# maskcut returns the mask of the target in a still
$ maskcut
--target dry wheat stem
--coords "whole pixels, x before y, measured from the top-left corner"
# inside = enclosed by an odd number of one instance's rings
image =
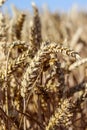
[[[0,108],[0,112],[2,113],[3,117],[11,123],[12,123],[14,127],[18,130],[19,130],[16,125],[13,121],[13,120],[10,119],[8,115],[6,115],[6,113],[2,110],[4,109]]]
[[[87,64],[87,58],[83,58],[79,60],[69,66],[69,71],[75,70],[74,69],[79,67],[79,66]]]

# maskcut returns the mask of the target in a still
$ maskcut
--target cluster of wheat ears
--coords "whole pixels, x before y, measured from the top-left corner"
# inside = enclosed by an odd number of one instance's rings
[[[24,11],[18,10],[14,5],[12,8],[13,15],[10,15],[6,10],[4,14],[1,8],[0,12],[0,130],[87,130],[87,60],[86,55],[87,57],[87,13],[83,11],[78,11],[74,8],[68,13],[57,13],[59,12],[52,13],[45,7],[40,14],[36,5],[32,3],[33,10],[33,14],[28,11]],[[0,5],[2,9],[5,0],[0,0]]]

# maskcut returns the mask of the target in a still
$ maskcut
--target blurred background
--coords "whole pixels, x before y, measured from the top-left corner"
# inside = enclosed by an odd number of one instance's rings
[[[87,11],[87,0],[32,0],[34,1],[30,0],[7,0],[3,7],[3,9],[6,8],[8,8],[9,11],[11,11],[11,5],[14,5],[20,9],[27,9],[31,10],[31,3],[34,2],[35,2],[37,6],[41,8],[42,7],[46,5],[50,10],[51,11],[53,12],[57,10],[64,11],[68,11],[74,6],[81,10],[83,10]]]

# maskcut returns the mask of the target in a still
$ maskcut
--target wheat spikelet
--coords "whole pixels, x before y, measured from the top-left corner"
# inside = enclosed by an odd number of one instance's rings
[[[8,48],[14,48],[16,46],[20,46],[21,45],[27,47],[27,43],[24,41],[16,40],[18,41],[14,41],[9,45],[10,47]]]
[[[54,78],[52,77],[53,78],[49,77],[51,78],[47,81],[46,85],[43,86],[43,89],[47,92],[51,92],[51,93],[59,91],[58,90],[58,88],[57,83],[56,83]]]
[[[41,93],[40,98],[40,103],[41,107],[45,112],[47,109],[47,104],[46,99],[46,95],[42,95]]]
[[[64,94],[65,86],[65,79],[64,75],[65,77],[65,72],[63,68],[61,67],[61,63],[60,62],[56,62],[56,69],[57,67],[56,72],[58,79],[59,84],[58,89],[59,97],[61,97],[61,99],[64,95],[62,94]]]
[[[46,78],[45,85],[42,86],[43,90],[49,92],[54,93],[52,92],[57,92],[59,96],[60,94],[61,98],[63,96],[63,92],[65,84],[64,81],[65,83],[64,75],[65,73],[62,67],[61,68],[61,64],[59,60],[58,62],[56,56],[54,60],[52,58],[49,62],[51,63],[49,64],[54,64],[50,66],[52,67],[52,69],[49,74],[48,74]]]
[[[64,46],[54,42],[49,43],[51,42],[48,42],[46,46],[47,46],[48,50],[52,52],[50,53],[55,53],[53,52],[58,53],[59,52],[63,54],[63,55],[67,55],[67,56],[75,58],[75,60],[79,60],[81,58],[78,53],[72,50],[67,47],[64,47]]]
[[[48,72],[47,77],[46,75],[46,80],[44,84],[43,86],[42,84],[42,88],[44,91],[54,93],[52,92],[57,92],[57,83],[55,82],[56,74],[56,66],[54,65],[57,59],[55,55],[53,58],[50,54],[50,59],[45,62],[44,61],[43,67],[43,71],[51,71],[49,72],[51,73]],[[49,69],[50,67],[50,70]]]
[[[46,130],[50,130],[54,128],[56,126],[63,126],[65,129],[67,127],[68,128],[71,123],[71,119],[73,115],[70,110],[71,106],[72,106],[69,100],[70,99],[63,99],[65,100],[61,100],[60,105],[59,104],[58,108],[56,108],[55,112],[51,117],[47,126],[46,125]]]

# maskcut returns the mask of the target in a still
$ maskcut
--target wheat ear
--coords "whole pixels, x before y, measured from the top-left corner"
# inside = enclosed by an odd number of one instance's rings
[[[61,102],[59,104],[58,108],[56,108],[55,112],[51,117],[47,126],[46,125],[46,130],[50,130],[54,128],[55,126],[59,126],[57,127],[62,126],[65,128],[68,128],[71,123],[71,119],[73,115],[71,111],[70,110],[71,106],[72,106],[69,100],[70,99],[65,99],[61,100]]]
[[[47,60],[49,55],[52,53],[56,53],[61,52],[62,54],[66,54],[67,55],[76,58],[74,59],[78,59],[79,55],[75,52],[65,47],[61,46],[57,43],[45,42],[43,42],[40,48],[35,56],[31,62],[28,68],[27,68],[25,73],[23,77],[22,85],[24,89],[26,88],[28,90],[31,88],[37,78],[37,76],[38,76],[41,69],[41,65]],[[23,93],[23,90],[22,91]]]
[[[4,16],[0,11],[0,41],[5,42],[7,41],[7,28]]]
[[[17,39],[20,39],[21,35],[22,27],[23,29],[23,24],[25,20],[25,16],[27,16],[23,13],[21,13],[17,19],[16,23],[15,27],[16,25],[16,33]]]
[[[42,44],[42,40],[41,27],[41,23],[38,9],[35,4],[36,3],[32,3],[32,5],[34,13],[32,21],[30,21],[30,41],[31,45],[33,48],[34,49],[37,51],[40,47],[41,42]]]

